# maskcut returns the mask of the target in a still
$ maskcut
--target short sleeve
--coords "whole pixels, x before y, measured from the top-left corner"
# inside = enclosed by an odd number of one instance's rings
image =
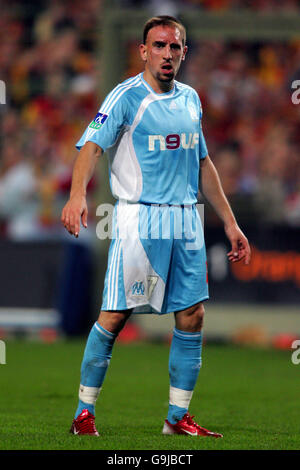
[[[205,139],[203,134],[201,122],[200,121],[199,138],[199,153],[200,159],[204,159],[208,154],[208,150],[207,148]]]
[[[201,102],[199,96],[198,99],[200,108],[199,113],[199,153],[200,159],[204,159],[208,154],[208,151],[202,128],[202,118],[203,112]]]
[[[86,142],[90,141],[95,143],[103,149],[103,151],[112,146],[117,140],[122,129],[126,124],[127,119],[126,116],[127,115],[126,108],[127,108],[125,99],[123,95],[119,96],[115,96],[115,90],[113,90],[107,97],[100,109],[93,120],[88,126],[80,139],[76,144],[76,147],[79,151]]]

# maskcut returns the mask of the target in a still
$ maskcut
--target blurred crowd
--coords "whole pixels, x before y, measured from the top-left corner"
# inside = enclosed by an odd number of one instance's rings
[[[185,65],[184,80],[198,91],[203,107],[203,127],[210,153],[220,175],[224,190],[241,221],[264,224],[279,224],[300,225],[300,105],[292,104],[292,84],[296,79],[300,80],[300,40],[287,43],[274,42],[252,43],[243,43],[202,42],[191,46],[191,55]]]
[[[175,15],[184,9],[200,8],[207,11],[222,11],[246,9],[251,11],[266,12],[299,12],[300,8],[300,0],[218,0],[137,0],[112,0],[117,4],[131,6],[142,6],[155,9],[155,14],[168,14]]]
[[[276,0],[181,0],[183,4],[195,6],[198,6],[202,5],[204,9],[212,10],[217,10],[224,9],[222,10],[235,9],[249,9],[260,12],[264,11],[268,11],[272,12],[277,11],[295,11],[300,9],[300,5],[299,0],[282,0],[284,1]]]
[[[0,161],[0,234],[14,239],[57,236],[64,233],[60,223],[60,213],[69,193],[70,188],[72,164],[76,155],[74,144],[99,107],[99,81],[97,61],[98,28],[98,19],[101,12],[101,3],[97,0],[85,0],[84,5],[79,0],[22,2],[11,0],[1,0],[0,33],[0,62],[1,78],[6,84],[6,106],[0,106],[1,156]],[[90,184],[89,193],[92,197],[95,182],[94,178]]]
[[[0,79],[6,83],[6,105],[0,105],[0,236],[15,239],[58,236],[63,232],[59,219],[61,210],[69,194],[72,166],[76,153],[74,146],[87,124],[95,114],[103,97],[99,88],[101,76],[98,64],[99,26],[103,6],[100,0],[85,0],[84,4],[78,0],[24,2],[13,0],[1,0],[0,33]],[[299,151],[300,147],[300,105],[294,105],[291,100],[291,82],[300,78],[300,40],[287,43],[271,42],[258,43],[209,41],[190,44],[189,56],[179,78],[197,89],[203,104],[203,127],[210,153],[219,171],[225,191],[237,213],[238,218],[246,223],[267,223],[300,225]],[[265,9],[266,5],[285,4],[288,9],[299,8],[299,2],[291,0],[280,2],[261,0],[246,2],[235,0],[186,0],[180,3],[209,9],[237,7],[243,3],[252,8]],[[123,79],[141,71],[142,66],[136,51],[136,42],[127,45],[127,69]],[[98,181],[94,177],[89,186],[91,218],[95,212],[92,205],[99,203],[94,196]],[[208,223],[216,223],[214,216],[210,214]]]

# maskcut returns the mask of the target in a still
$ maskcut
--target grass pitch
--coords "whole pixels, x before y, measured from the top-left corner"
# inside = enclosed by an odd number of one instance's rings
[[[100,450],[158,450],[281,449],[288,450],[300,448],[300,409],[299,405],[300,367],[292,364],[290,351],[259,350],[227,346],[205,345],[203,352],[203,364],[191,404],[190,411],[201,425],[224,434],[224,439],[196,438],[188,436],[163,436],[161,432],[168,405],[168,359],[169,349],[168,345],[143,343],[126,345],[116,342],[111,363],[96,409],[96,425],[102,437],[74,436],[68,433],[76,406],[79,381],[79,372],[85,340],[46,344],[17,341],[6,342],[6,365],[0,365],[0,450],[7,450]]]

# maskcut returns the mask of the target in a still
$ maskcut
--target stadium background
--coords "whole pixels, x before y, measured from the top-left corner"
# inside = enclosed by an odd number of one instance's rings
[[[291,350],[292,341],[300,338],[299,286],[300,280],[299,228],[300,224],[300,105],[292,102],[292,83],[300,78],[300,3],[295,0],[266,0],[244,1],[238,0],[118,1],[78,0],[24,2],[13,0],[1,0],[0,35],[0,78],[6,85],[6,100],[0,106],[0,243],[1,263],[0,286],[0,337],[7,345],[7,368],[10,341],[44,342],[53,344],[75,338],[84,339],[98,313],[106,264],[108,241],[96,239],[96,208],[102,202],[113,202],[109,192],[107,165],[104,157],[89,185],[89,229],[81,231],[79,239],[72,239],[60,225],[60,212],[69,195],[72,166],[76,154],[74,144],[93,117],[106,94],[114,85],[143,69],[137,51],[144,21],[153,14],[169,14],[180,17],[187,28],[189,53],[178,78],[198,90],[204,109],[203,126],[209,152],[219,172],[224,188],[241,226],[251,242],[253,258],[249,268],[228,265],[225,254],[229,247],[220,223],[209,206],[205,205],[205,226],[211,299],[206,305],[205,342],[215,344],[232,343],[249,347]],[[142,341],[169,342],[173,322],[171,314],[163,317],[139,315],[130,320],[118,339],[119,343]]]

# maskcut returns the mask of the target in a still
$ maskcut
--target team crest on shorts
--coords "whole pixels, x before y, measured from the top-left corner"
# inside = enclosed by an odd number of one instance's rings
[[[108,117],[108,114],[106,114],[98,112],[95,117],[93,121],[90,123],[89,127],[93,129],[100,129]]]
[[[149,298],[151,297],[158,280],[158,276],[154,275],[151,275],[147,276],[147,281],[146,286],[143,281],[135,281],[132,286],[131,289],[131,295],[139,297],[146,296]]]
[[[131,288],[132,294],[134,296],[144,296],[145,292],[145,287],[143,281],[136,281],[132,286],[132,290]]]

